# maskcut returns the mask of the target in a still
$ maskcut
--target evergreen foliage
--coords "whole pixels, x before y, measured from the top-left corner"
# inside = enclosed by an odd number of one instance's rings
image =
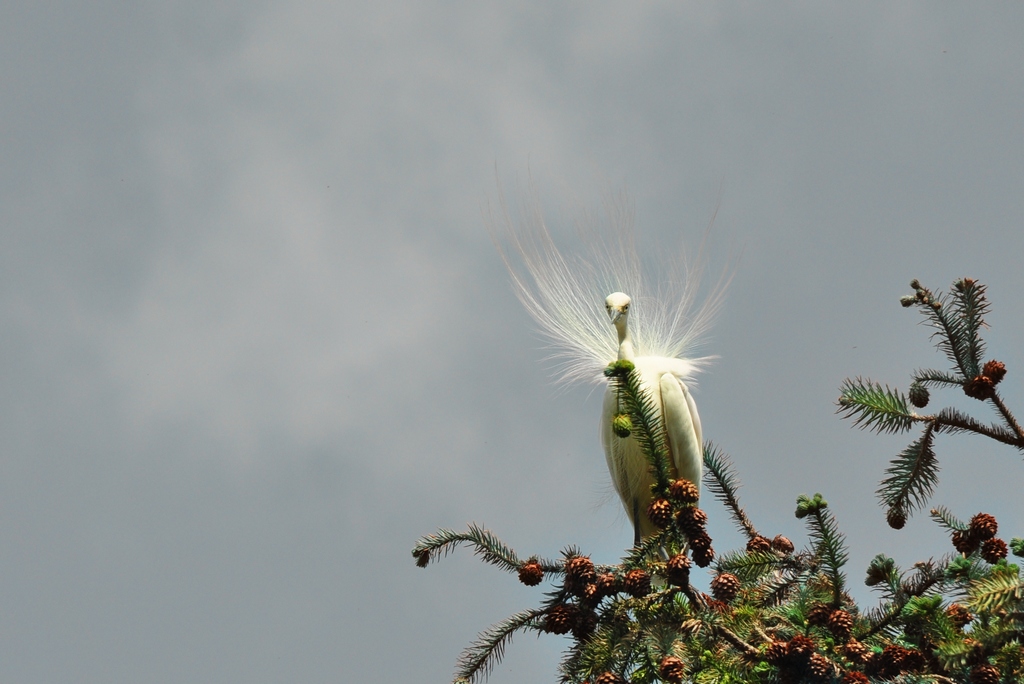
[[[559,562],[532,556],[525,561],[491,532],[472,524],[465,532],[441,530],[420,540],[411,553],[422,568],[462,545],[470,545],[483,560],[513,574],[530,587],[546,580],[551,586],[537,608],[521,611],[481,633],[458,660],[455,682],[481,682],[501,658],[513,635],[524,630],[571,637],[558,674],[565,684],[683,684],[854,684],[860,682],[1004,683],[1024,681],[1024,580],[1017,565],[1007,562],[1006,555],[1024,556],[1024,539],[1014,537],[1008,544],[995,536],[999,526],[992,516],[979,512],[966,523],[942,505],[931,509],[931,518],[949,533],[955,551],[904,570],[882,553],[870,561],[864,582],[879,594],[879,605],[861,610],[846,591],[849,553],[835,517],[821,494],[797,496],[795,515],[807,524],[809,545],[796,551],[789,539],[762,537],[738,501],[739,478],[727,455],[710,442],[704,446],[705,485],[748,539],[747,547],[720,554],[713,566],[712,596],[697,591],[690,582],[690,570],[715,558],[704,525],[706,514],[695,506],[692,485],[669,480],[667,441],[650,400],[629,362],[615,362],[605,371],[622,396],[625,434],[633,434],[648,460],[655,480],[654,493],[672,506],[665,527],[628,551],[618,564],[597,565],[573,546],[565,549]],[[1006,372],[1000,362],[981,363],[985,348],[979,334],[989,308],[982,285],[963,278],[948,295],[935,295],[914,280],[914,293],[901,302],[922,309],[938,347],[953,364],[953,371],[915,370],[908,395],[862,378],[844,381],[838,411],[859,425],[882,433],[905,432],[921,422],[924,432],[890,463],[878,492],[890,525],[901,529],[908,515],[928,502],[939,477],[934,445],[936,434],[969,432],[1024,449],[1024,434],[994,389]],[[954,408],[920,416],[910,407],[923,408],[930,400],[928,388],[947,389],[954,386],[994,407],[1003,422],[989,426]]]

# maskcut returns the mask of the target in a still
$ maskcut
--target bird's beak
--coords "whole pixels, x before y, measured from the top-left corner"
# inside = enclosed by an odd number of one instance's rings
[[[623,315],[623,311],[618,308],[610,310],[609,314],[611,319],[611,323],[614,325]]]

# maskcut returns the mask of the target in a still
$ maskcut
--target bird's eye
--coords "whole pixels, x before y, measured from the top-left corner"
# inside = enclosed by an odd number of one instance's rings
[[[623,312],[624,312],[628,311],[629,307],[629,304],[625,304],[623,307]]]

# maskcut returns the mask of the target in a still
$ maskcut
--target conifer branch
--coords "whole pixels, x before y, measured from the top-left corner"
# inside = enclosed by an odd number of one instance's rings
[[[998,392],[995,392],[992,400],[1003,417],[1008,426],[1018,438],[1012,445],[1024,450],[1024,430],[1010,411],[1003,401]]]
[[[894,433],[908,431],[917,417],[909,408],[905,397],[897,391],[864,378],[858,377],[852,380],[848,379],[844,380],[838,402],[839,407],[837,412],[845,418],[853,418],[855,426],[874,430],[880,433]]]
[[[840,571],[850,557],[844,545],[844,537],[839,531],[835,520],[827,508],[828,504],[818,493],[812,499],[802,495],[798,499],[797,518],[807,518],[810,537],[815,546],[815,556],[820,559],[823,568],[830,581],[833,595],[833,605],[838,608],[841,604],[845,581],[845,575]]]
[[[704,466],[707,470],[704,474],[704,481],[713,494],[730,512],[739,529],[750,538],[756,537],[758,533],[752,522],[739,504],[737,492],[740,486],[734,468],[727,455],[709,441],[703,447],[703,460]]]
[[[933,520],[946,529],[951,532],[964,531],[968,530],[968,525],[956,517],[949,509],[944,506],[938,506],[930,510],[930,514]]]
[[[985,294],[986,287],[974,279],[964,278],[953,284],[952,299],[956,313],[962,322],[964,355],[967,366],[967,377],[973,377],[980,373],[985,346],[979,334],[980,328],[985,325],[984,318],[989,310],[989,304]]]
[[[481,633],[475,642],[465,650],[459,659],[454,679],[474,682],[481,678],[485,678],[502,659],[506,647],[510,642],[515,632],[524,629],[542,630],[541,618],[545,614],[541,608],[519,612]]]
[[[513,550],[507,546],[491,532],[474,524],[470,524],[466,532],[458,532],[448,529],[442,529],[434,534],[425,536],[418,541],[412,550],[412,554],[421,566],[425,566],[429,560],[434,560],[446,556],[461,544],[469,544],[475,547],[474,552],[486,562],[497,566],[510,572],[517,572],[522,563]],[[558,573],[563,572],[563,565],[543,560],[537,560],[544,571]]]
[[[1008,428],[994,424],[985,425],[976,419],[952,407],[944,409],[937,414],[925,418],[932,421],[937,432],[954,433],[972,433],[982,435],[1003,443],[1020,448],[1024,446],[1024,440],[1017,436]]]
[[[968,594],[969,604],[974,610],[991,612],[1008,609],[1016,602],[1020,602],[1024,597],[1024,586],[1018,573],[999,572],[1001,573],[994,573],[989,577],[973,583]]]
[[[654,402],[649,395],[642,387],[640,373],[634,368],[629,369],[628,373],[620,373],[612,375],[624,408],[632,423],[631,434],[648,460],[658,488],[663,492],[669,487],[669,465],[667,439],[663,422],[659,418]]]
[[[929,423],[921,437],[910,445],[893,460],[885,472],[888,476],[882,482],[877,492],[879,499],[892,511],[907,513],[923,505],[931,495],[938,480],[938,463],[932,447],[935,423]]]
[[[965,380],[962,376],[956,376],[946,371],[942,371],[931,369],[920,369],[913,372],[911,377],[913,381],[925,385],[930,385],[940,387],[950,387],[961,388]]]

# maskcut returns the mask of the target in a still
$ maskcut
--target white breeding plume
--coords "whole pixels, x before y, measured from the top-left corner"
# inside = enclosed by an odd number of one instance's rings
[[[636,249],[632,205],[623,193],[606,201],[603,217],[585,216],[576,225],[584,249],[567,258],[556,248],[534,194],[521,207],[513,220],[502,197],[499,215],[491,217],[492,232],[515,284],[518,297],[551,342],[561,366],[562,381],[606,382],[603,370],[617,358],[633,361],[665,427],[674,477],[685,478],[700,486],[702,467],[702,431],[695,404],[684,382],[714,357],[693,355],[720,305],[726,279],[722,278],[704,299],[698,303],[699,283],[705,267],[700,252],[688,261],[683,249],[660,252],[661,262],[643,266]],[[634,527],[636,542],[655,531],[646,514],[653,482],[647,460],[633,437],[616,437],[611,426],[620,404],[616,389],[609,384],[602,411],[600,433],[612,482]]]

